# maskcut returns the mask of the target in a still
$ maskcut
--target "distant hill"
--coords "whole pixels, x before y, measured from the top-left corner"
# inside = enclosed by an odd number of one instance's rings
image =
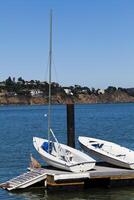
[[[52,96],[52,103],[55,104],[65,104],[70,103],[81,104],[100,103],[123,103],[134,102],[134,97],[132,96],[131,96],[125,92],[121,91],[116,91],[112,93],[106,93],[97,95],[93,94],[78,94],[77,96],[73,96],[69,95],[64,96],[61,94],[60,93]],[[0,95],[0,104],[8,105],[11,104],[31,104],[29,105],[36,104],[47,104],[48,102],[48,98],[44,97],[33,97],[21,95],[19,96],[6,96],[8,97],[3,96],[1,97]]]
[[[79,85],[70,86],[70,87],[61,86],[57,83],[53,82],[51,85],[52,91],[52,103],[55,104],[59,104],[74,103],[78,104],[99,103],[121,103],[134,102],[134,88],[118,88],[111,86],[110,86],[106,89],[100,89],[90,88],[86,86],[83,87]],[[48,102],[48,84],[46,81],[42,82],[38,80],[24,81],[21,77],[16,81],[15,82],[15,78],[7,77],[9,78],[4,81],[0,82],[0,104],[7,104],[5,105],[12,104],[47,104]]]

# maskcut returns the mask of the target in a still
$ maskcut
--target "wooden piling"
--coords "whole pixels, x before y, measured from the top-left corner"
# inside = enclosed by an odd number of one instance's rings
[[[75,131],[74,116],[74,104],[67,104],[67,145],[71,147],[75,148]]]

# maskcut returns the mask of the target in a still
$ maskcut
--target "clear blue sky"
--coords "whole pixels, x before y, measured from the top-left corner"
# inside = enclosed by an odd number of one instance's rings
[[[53,74],[53,80],[60,83],[62,85],[70,85],[79,84],[85,86],[99,88],[105,88],[110,85],[121,87],[134,87],[134,0],[0,0],[0,81],[5,79],[9,76],[18,78],[20,76],[26,80],[36,79],[37,80],[46,80],[47,76],[46,77],[48,62],[49,32],[49,12],[52,7],[53,10],[53,61],[54,65]]]

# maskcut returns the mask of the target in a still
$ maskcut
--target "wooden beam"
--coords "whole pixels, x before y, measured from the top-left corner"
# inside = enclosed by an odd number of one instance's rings
[[[67,104],[67,145],[71,147],[75,148],[75,130],[74,115],[74,104]]]

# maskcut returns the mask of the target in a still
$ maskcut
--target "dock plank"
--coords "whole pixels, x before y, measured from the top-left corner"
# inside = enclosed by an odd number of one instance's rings
[[[134,170],[128,169],[119,168],[111,166],[103,165],[96,165],[94,169],[90,171],[87,172],[77,173],[66,171],[61,170],[53,168],[44,168],[34,169],[12,179],[0,185],[3,189],[11,190],[29,187],[30,186],[43,180],[44,182],[45,187],[54,186],[62,186],[78,184],[84,184],[85,181],[95,180],[99,180],[108,179],[112,181],[121,181],[130,180],[133,184],[134,176]]]

